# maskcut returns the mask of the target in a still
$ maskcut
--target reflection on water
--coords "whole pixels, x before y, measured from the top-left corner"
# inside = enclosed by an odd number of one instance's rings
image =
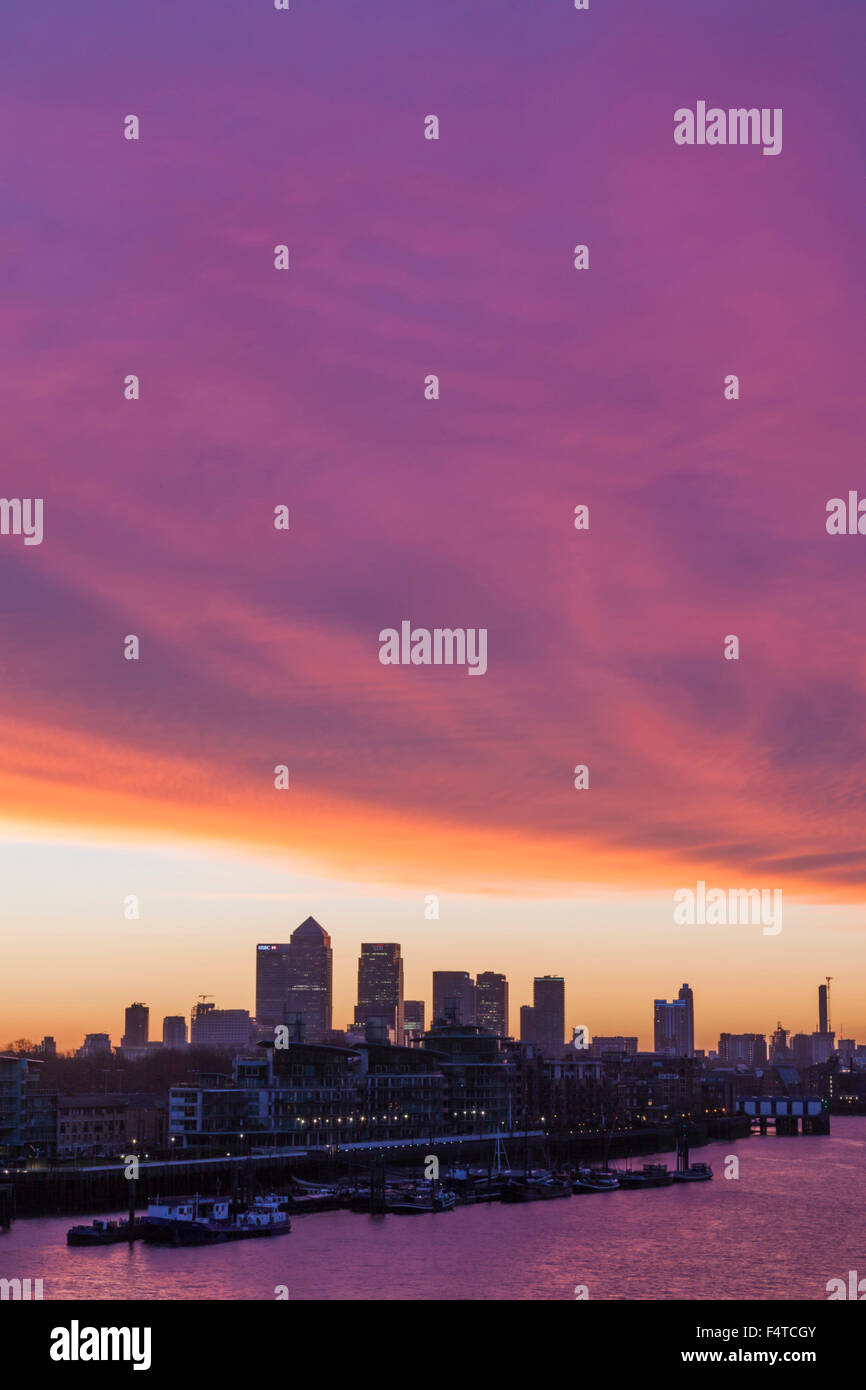
[[[0,1239],[0,1277],[43,1278],[44,1299],[274,1299],[277,1285],[287,1285],[291,1299],[506,1299],[573,1299],[576,1285],[587,1285],[590,1299],[826,1299],[827,1280],[866,1273],[866,1220],[863,1197],[866,1118],[833,1117],[831,1137],[755,1138],[693,1150],[692,1158],[713,1163],[714,1181],[639,1192],[615,1192],[526,1205],[483,1204],[440,1214],[372,1218],[343,1211],[294,1217],[291,1236],[193,1250],[144,1246],[68,1249],[65,1230],[79,1218],[19,1219]],[[724,1157],[730,1153],[739,1157],[739,1180],[724,1180]]]

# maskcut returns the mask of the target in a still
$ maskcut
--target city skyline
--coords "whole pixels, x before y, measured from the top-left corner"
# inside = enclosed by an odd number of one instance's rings
[[[291,35],[315,61],[286,92],[284,40],[229,6],[209,7],[207,63],[198,25],[171,21],[172,73],[164,69],[165,31],[143,11],[96,0],[86,39],[73,6],[51,15],[50,48],[64,59],[50,88],[32,77],[48,31],[39,7],[15,5],[14,34],[24,60],[8,72],[3,101],[19,140],[6,238],[8,352],[3,374],[7,494],[44,498],[43,543],[2,537],[0,637],[10,678],[0,692],[0,736],[15,755],[0,766],[4,906],[0,1017],[19,1036],[43,1013],[70,1044],[100,1017],[114,1030],[114,988],[169,1015],[203,993],[235,999],[236,940],[283,941],[276,901],[317,905],[343,961],[358,940],[399,939],[410,964],[405,993],[420,998],[432,968],[491,964],[514,982],[561,971],[569,1018],[588,1011],[603,1032],[647,1030],[642,1000],[695,980],[707,1029],[754,1028],[764,1000],[793,1022],[805,979],[834,975],[849,1029],[864,1034],[866,815],[860,784],[866,617],[851,601],[864,538],[826,533],[826,501],[859,486],[864,317],[849,312],[865,229],[858,181],[861,4],[840,3],[815,36],[812,15],[788,13],[788,63],[779,64],[777,18],[742,2],[679,24],[676,54],[652,7],[631,10],[627,27],[605,5],[583,26],[544,6],[527,22],[449,5],[446,26],[465,57],[458,70],[425,12],[383,0],[381,27],[351,6],[336,27],[321,6],[292,17]],[[774,86],[758,103],[785,110],[785,151],[778,159],[674,144],[671,113],[714,86],[725,107],[752,106],[762,63]],[[723,889],[784,891],[784,930],[761,941],[750,928],[680,928],[671,922],[670,896],[702,879]],[[431,631],[444,623],[487,632],[487,672],[381,665],[378,634],[406,616]],[[442,139],[425,141],[422,117],[439,94]],[[121,119],[137,93],[142,139],[124,140]],[[237,45],[230,109],[216,98]],[[292,269],[276,273],[272,248],[288,237]],[[345,975],[334,991],[338,1017],[352,1005]],[[424,895],[440,896],[440,920],[423,919]],[[440,374],[440,399],[424,400],[427,373]],[[285,136],[299,127],[317,132],[313,148]],[[728,633],[740,635],[739,660],[722,657]],[[589,245],[589,269],[575,270],[575,244]],[[129,633],[141,640],[140,661],[123,657]],[[139,399],[123,399],[127,373],[140,379]],[[742,383],[737,401],[722,393],[729,372]],[[123,917],[129,895],[141,897],[140,919]],[[575,766],[589,767],[589,788],[574,789]],[[274,789],[275,766],[289,768],[289,788]],[[506,92],[526,94],[516,122]]]
[[[587,1027],[590,1036],[636,1036],[640,1051],[663,1051],[672,1043],[676,1055],[715,1051],[722,1036],[764,1036],[768,1041],[779,1026],[793,1038],[825,1034],[829,1008],[828,979],[816,986],[815,1022],[804,1022],[799,1011],[792,1022],[780,1017],[764,1029],[725,1026],[716,1030],[712,1042],[700,1043],[699,1038],[713,1029],[701,1027],[701,1009],[695,1031],[694,992],[688,983],[681,984],[677,999],[669,1002],[656,996],[648,1007],[651,1016],[648,1027],[605,1029],[584,1018],[571,1019],[566,1002],[568,981],[560,975],[535,975],[527,988],[527,1003],[515,1003],[520,984],[488,966],[476,972],[433,969],[427,993],[418,992],[430,1027],[444,1019],[484,1027],[477,1015],[482,997],[478,986],[485,979],[489,1006],[500,1012],[504,1001],[506,1025],[503,1035],[534,1042],[551,1054],[555,1049],[554,1037],[561,1030],[566,1047],[573,1027]],[[388,1015],[395,1042],[400,1042],[403,1002],[409,998],[404,988],[404,958],[401,943],[361,944],[357,963],[355,1000],[347,1017],[335,1017],[329,1029],[338,1033],[363,1024],[366,1018]],[[280,971],[280,985],[274,985],[274,953],[287,954],[289,943],[256,943],[253,973],[254,1007],[247,1009],[250,1019],[271,1030],[279,1019],[281,997],[286,1018],[297,1018],[298,1000],[294,978],[284,964]],[[317,982],[313,1013],[305,1019],[306,1041],[319,1041],[326,1030],[321,1021],[333,1014],[331,937],[314,917],[308,916],[289,933],[291,940],[326,942],[328,989],[326,998],[320,997],[321,984]],[[141,1046],[141,1029],[147,1032],[149,1014],[154,1014],[154,1042],[160,1013],[141,1001],[124,1007],[124,1033],[120,1045]],[[238,1013],[244,1010],[226,997],[214,998],[206,994],[190,1007],[190,1043],[194,1040],[196,1011]],[[857,1029],[842,1021],[831,1028],[836,1038],[856,1038]],[[49,1029],[40,1027],[20,1034],[35,1041]],[[81,1037],[71,1044],[61,1039],[59,1051],[71,1052],[81,1044]],[[399,975],[399,1003],[390,1007],[384,1001],[392,996]],[[165,1014],[166,1025],[187,1015]],[[467,991],[464,1004],[455,990],[463,985]],[[103,1032],[89,1026],[82,1036]],[[109,1028],[103,1031],[114,1043],[115,1033]],[[650,1038],[646,1046],[641,1043],[647,1032]],[[49,1034],[55,1042],[59,1029]]]

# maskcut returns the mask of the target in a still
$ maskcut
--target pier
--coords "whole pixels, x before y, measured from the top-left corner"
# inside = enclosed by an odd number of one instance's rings
[[[765,1135],[771,1126],[777,1135],[822,1135],[830,1133],[830,1114],[819,1097],[794,1098],[790,1097],[740,1097],[736,1102],[737,1113],[748,1118],[751,1131]]]

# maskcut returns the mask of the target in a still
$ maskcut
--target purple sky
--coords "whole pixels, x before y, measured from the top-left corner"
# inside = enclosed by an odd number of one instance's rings
[[[846,897],[859,896],[864,866],[864,538],[826,535],[826,500],[863,486],[863,3],[742,3],[532,3],[295,0],[287,15],[265,0],[7,4],[0,25],[2,63],[3,495],[45,498],[43,546],[0,536],[3,744],[17,748],[0,777],[4,814],[178,830],[322,850],[356,868],[399,825],[390,873],[444,859],[459,873],[636,883],[715,868]],[[488,628],[489,672],[381,667],[377,633],[407,617],[417,625]],[[675,147],[673,112],[696,103],[784,109],[784,149]],[[292,808],[273,810],[272,766],[291,765]],[[141,662],[122,661],[124,634],[141,636]],[[590,765],[590,794],[572,790],[574,764]],[[272,530],[275,504],[291,506],[291,532]],[[123,377],[141,376],[141,401],[123,401]],[[574,244],[590,245],[590,271],[572,269]],[[740,636],[740,662],[722,660],[725,634]],[[273,247],[290,245],[291,271],[273,270]],[[121,138],[126,114],[141,117],[140,142]],[[590,531],[573,530],[575,504],[590,506]],[[738,373],[742,399],[723,400],[723,379]],[[424,401],[423,380],[438,373],[442,399]],[[422,138],[428,113],[442,122],[439,142]]]

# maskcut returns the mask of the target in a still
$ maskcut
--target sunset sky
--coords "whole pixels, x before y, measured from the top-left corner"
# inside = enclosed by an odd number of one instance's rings
[[[311,912],[334,938],[336,1026],[350,1019],[360,941],[400,940],[408,995],[429,1000],[431,969],[505,970],[511,982],[512,1028],[536,973],[567,976],[567,1022],[651,1041],[651,999],[693,985],[698,1047],[715,1047],[719,1030],[814,1029],[817,984],[833,976],[833,1027],[866,1043],[865,537],[826,535],[826,501],[865,486],[862,58],[866,5],[840,0],[794,14],[785,0],[596,0],[582,13],[565,0],[504,5],[497,0],[298,0],[283,14],[268,0],[90,0],[86,6],[5,0],[0,33],[3,496],[44,498],[44,543],[0,534],[0,911],[0,1040],[53,1033],[63,1049],[100,1030],[119,1042],[125,1003],[150,1003],[152,1037],[201,993],[252,1010],[255,942],[284,939]],[[673,111],[696,103],[784,109],[784,151],[675,146]],[[486,627],[489,670],[381,666],[378,633],[406,619],[416,626]],[[672,893],[701,879],[721,888],[783,888],[785,928],[674,926]],[[141,895],[141,921],[124,921],[123,898]],[[125,635],[140,637],[141,661],[123,660]],[[590,790],[573,790],[574,765],[590,766]],[[141,400],[123,399],[126,374],[140,375]],[[590,246],[590,270],[573,269],[575,244]],[[740,636],[740,661],[723,660],[726,635]],[[274,790],[274,766],[290,766],[290,790]],[[726,374],[739,375],[741,399],[723,399]],[[277,504],[291,508],[289,532],[272,527]],[[274,271],[278,243],[290,246],[291,270]],[[424,919],[427,893],[440,894],[440,920]],[[128,113],[142,122],[139,142],[122,138]],[[573,529],[576,504],[590,507],[590,530]],[[423,399],[427,374],[440,376],[440,400]],[[428,113],[441,121],[439,141],[423,139]]]

